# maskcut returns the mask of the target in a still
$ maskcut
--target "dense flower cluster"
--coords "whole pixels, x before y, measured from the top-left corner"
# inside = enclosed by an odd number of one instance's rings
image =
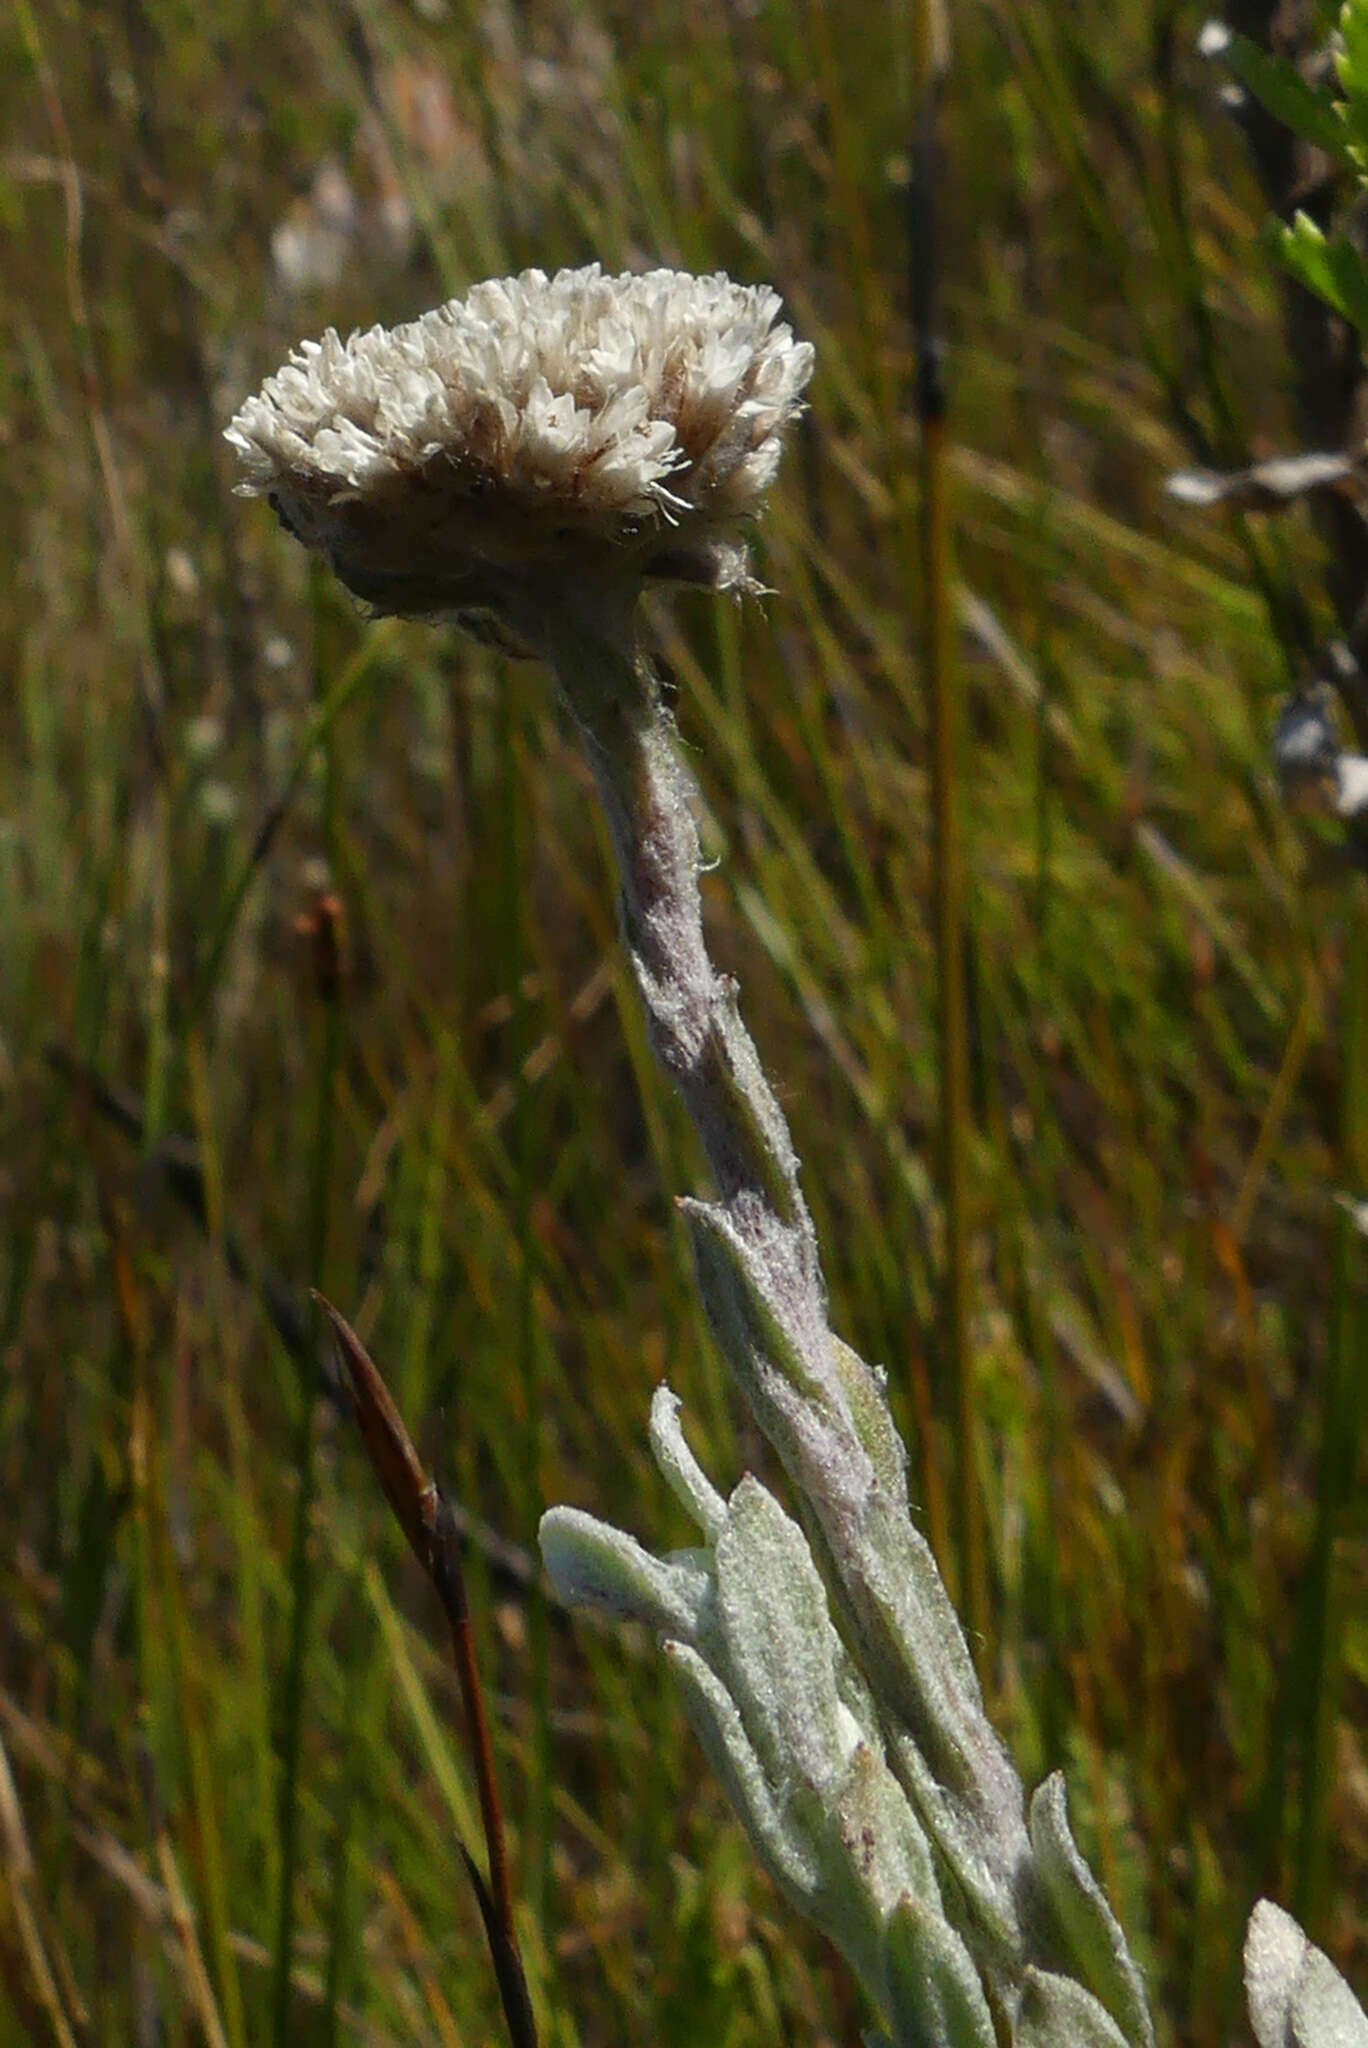
[[[662,270],[610,278],[595,266],[486,282],[409,324],[304,343],[238,412],[226,432],[244,464],[243,492],[268,495],[291,532],[330,556],[342,579],[382,610],[428,612],[487,602],[496,611],[509,576],[553,559],[563,563],[567,544],[607,547],[639,573],[723,584],[743,579],[743,559],[726,537],[740,519],[757,512],[779,465],[783,437],[812,372],[812,350],[778,322],[781,302],[772,289]]]

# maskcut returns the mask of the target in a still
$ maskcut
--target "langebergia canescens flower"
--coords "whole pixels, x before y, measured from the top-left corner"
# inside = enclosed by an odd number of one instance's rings
[[[716,1182],[714,1199],[685,1202],[709,1322],[732,1373],[805,1505],[813,1540],[751,1476],[723,1499],[692,1459],[667,1389],[652,1405],[652,1449],[703,1538],[699,1548],[662,1558],[578,1510],[551,1509],[540,1532],[547,1567],[563,1595],[639,1618],[656,1631],[700,1736],[767,1866],[788,1895],[844,1949],[896,2048],[1094,2045],[1153,2048],[1144,1990],[1118,1925],[1071,1838],[1058,1775],[1029,1801],[985,1715],[973,1664],[929,1549],[908,1512],[904,1454],[877,1375],[830,1330],[818,1250],[786,1124],[739,1014],[734,985],[711,967],[701,921],[698,838],[670,719],[636,635],[635,602],[646,580],[688,580],[718,589],[752,589],[739,526],[760,508],[812,370],[812,351],[781,324],[773,291],[666,271],[612,278],[593,267],[491,282],[403,327],[306,344],[238,412],[227,433],[244,462],[244,492],[268,495],[283,523],[380,612],[455,616],[551,662],[575,718],[607,814],[620,872],[622,917],[655,1048],[696,1122]]]
[[[779,465],[783,435],[811,373],[812,351],[776,321],[781,302],[772,290],[665,271],[610,279],[596,267],[491,281],[403,326],[304,343],[239,411],[227,431],[244,464],[243,491],[267,495],[292,533],[328,556],[341,580],[380,612],[469,614],[522,634],[535,633],[537,613],[569,583],[622,590],[646,577],[745,588],[748,575],[736,523],[757,511]]]

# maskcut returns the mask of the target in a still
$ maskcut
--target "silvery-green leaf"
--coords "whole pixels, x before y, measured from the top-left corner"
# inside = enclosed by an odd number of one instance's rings
[[[761,1423],[810,1506],[853,1638],[855,1658],[881,1713],[899,1778],[913,1798],[924,1826],[954,1867],[986,1939],[1005,1952],[1020,1948],[1014,1901],[1016,1872],[1027,1849],[1021,1788],[1009,1760],[985,1716],[973,1663],[928,1545],[911,1522],[903,1489],[888,1486],[892,1463],[885,1444],[870,1452],[855,1424],[849,1392],[827,1330],[812,1336],[791,1305],[774,1302],[756,1254],[717,1206],[685,1201],[700,1280],[718,1341]]]
[[[690,1229],[700,1289],[712,1329],[734,1375],[787,1462],[790,1456],[782,1414],[796,1411],[795,1394],[825,1410],[834,1407],[838,1385],[830,1355],[829,1332],[823,1327],[797,1333],[794,1312],[802,1313],[804,1304],[776,1302],[769,1293],[770,1280],[754,1247],[745,1240],[721,1205],[684,1197],[678,1205]]]
[[[900,1506],[906,1501],[906,1450],[896,1428],[879,1375],[848,1345],[833,1333],[830,1338],[832,1354],[858,1435],[873,1464],[877,1481]]]
[[[894,2048],[996,2048],[991,2016],[979,1977],[966,1947],[940,1912],[910,1895],[899,1902],[889,1920],[886,1932],[886,1969]]]
[[[966,1788],[975,1781],[975,1763],[961,1754],[970,1722],[982,1721],[982,1695],[964,1634],[926,1540],[914,1526],[904,1504],[881,1492],[870,1495],[853,1564],[878,1614],[872,1616],[865,1670],[882,1704],[907,1724],[930,1754],[937,1749],[940,1730],[947,1740],[946,1781],[954,1785],[961,1775]],[[878,1674],[886,1669],[892,1696],[881,1695]]]
[[[569,1605],[588,1604],[619,1616],[639,1620],[656,1631],[692,1641],[712,1593],[711,1563],[706,1552],[682,1552],[660,1561],[629,1536],[576,1509],[555,1506],[543,1516],[538,1533],[544,1563],[558,1596]]]
[[[778,1883],[810,1917],[815,1917],[819,1874],[813,1851],[783,1814],[748,1737],[738,1709],[723,1684],[700,1655],[688,1645],[668,1640],[661,1647],[680,1687],[689,1716],[714,1771],[755,1846]]]
[[[1130,1955],[1123,1932],[1094,1877],[1075,1844],[1068,1824],[1066,1787],[1061,1773],[1055,1773],[1040,1786],[1030,1804],[1029,1828],[1037,1872],[1054,1917],[1067,1969],[1098,1997],[1134,2048],[1153,2048],[1154,2033],[1141,1977]]]
[[[930,1850],[901,1789],[879,1755],[862,1743],[854,1751],[839,1791],[822,1793],[803,1783],[788,1792],[784,1810],[805,1840],[812,1842],[821,1877],[823,1923],[876,1998],[885,1977],[884,1938],[887,1916],[910,1890],[939,1916],[944,1912]]]
[[[716,1544],[717,1607],[732,1687],[748,1731],[771,1780],[780,1786],[796,1779],[820,1790],[838,1785],[861,1732],[839,1697],[835,1674],[837,1642],[823,1586],[802,1533],[768,1492],[750,1476],[741,1481],[728,1504],[726,1524]]]
[[[843,1641],[838,1636],[835,1657],[835,1674],[837,1689],[842,1702],[857,1724],[861,1739],[877,1750],[884,1749],[884,1740],[875,1702],[865,1679],[851,1657]],[[814,1546],[814,1559],[823,1554]]]
[[[857,1658],[881,1711],[891,1766],[908,1793],[923,1827],[954,1870],[980,1936],[1006,1959],[1019,1956],[1021,1939],[1016,1904],[1018,1871],[1029,1854],[1022,1788],[1003,1745],[988,1721],[967,1645],[929,1546],[906,1514],[881,1490],[868,1495],[864,1516],[833,1563],[846,1593]]]
[[[957,1921],[977,1958],[989,1965],[1000,1985],[1016,1980],[1024,1947],[1014,1880],[1030,1850],[1023,1825],[1019,1824],[1020,1850],[1014,1855],[1011,1835],[1003,1836],[975,1803],[942,1787],[916,1743],[905,1732],[890,1730],[888,1742],[889,1761],[921,1826],[955,1877],[963,1916]]]
[[[811,1233],[798,1184],[799,1165],[786,1122],[762,1068],[753,1040],[740,1017],[737,984],[727,977],[717,977],[711,996],[711,1034],[708,1057],[719,1094],[711,1109],[723,1126],[726,1152],[743,1152],[747,1170],[760,1181],[778,1219]],[[764,588],[750,577],[748,552],[741,547],[731,587],[759,595]],[[715,588],[726,588],[724,569],[703,580]]]
[[[650,1413],[649,1436],[656,1463],[674,1495],[709,1542],[715,1541],[726,1520],[726,1501],[712,1485],[687,1444],[679,1420],[682,1403],[665,1384],[660,1385],[653,1396]]]
[[[1251,1914],[1244,1950],[1245,1987],[1251,2023],[1261,2048],[1368,2048],[1368,2017],[1328,1958],[1309,1941],[1294,1918],[1270,1901],[1262,1899]]]
[[[1112,2018],[1092,1994],[1068,1977],[1028,1966],[1023,1975],[1020,2001],[1013,2048],[1125,2048],[1125,2040]]]

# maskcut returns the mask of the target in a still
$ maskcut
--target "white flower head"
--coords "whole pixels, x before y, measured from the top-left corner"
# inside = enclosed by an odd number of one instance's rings
[[[519,617],[521,596],[538,574],[581,578],[593,569],[731,587],[748,582],[737,524],[760,509],[812,370],[813,352],[777,320],[782,304],[771,288],[663,270],[608,278],[595,266],[486,282],[409,324],[304,343],[237,413],[226,433],[243,463],[242,492],[267,496],[291,533],[328,556],[343,582],[379,611],[423,615],[449,611]]]

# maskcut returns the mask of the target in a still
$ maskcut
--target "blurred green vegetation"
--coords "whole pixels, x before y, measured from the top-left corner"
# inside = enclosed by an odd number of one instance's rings
[[[937,1324],[934,984],[917,596],[898,502],[913,455],[905,301],[909,0],[699,0],[690,9],[570,0],[213,0],[25,0],[0,19],[0,440],[0,660],[0,1741],[14,1784],[0,1873],[0,2040],[59,2040],[54,2008],[86,2006],[90,2042],[267,2041],[281,1902],[281,1777],[296,1750],[297,1902],[290,2041],[456,2043],[500,2038],[493,1981],[452,1838],[479,1839],[437,1617],[336,1410],[312,1400],[227,1247],[354,1317],[436,1468],[464,1507],[525,1547],[544,1503],[569,1499],[653,1537],[686,1537],[644,1445],[648,1394],[667,1375],[719,1480],[760,1456],[708,1344],[672,1199],[701,1173],[682,1114],[652,1067],[617,939],[606,846],[546,678],[441,631],[367,623],[233,483],[221,425],[299,335],[410,315],[485,274],[599,258],[772,279],[819,354],[812,409],[760,543],[765,606],[689,601],[653,620],[704,805],[711,931],[792,1120],[843,1334],[888,1369],[924,1521],[947,1567],[954,1459],[971,1456],[988,1531],[990,1701],[1028,1781],[1064,1764],[1081,1834],[1149,1968],[1167,2039],[1214,2045],[1239,2030],[1237,1951],[1255,1894],[1297,1895],[1303,1747],[1325,1663],[1298,1623],[1316,1527],[1340,1124],[1343,963],[1362,958],[1363,916],[1327,841],[1278,806],[1268,732],[1302,644],[1328,624],[1312,528],[1181,513],[1161,496],[1168,468],[1295,446],[1273,280],[1256,243],[1261,205],[1185,14],[1131,0],[1106,14],[1021,0],[957,16],[943,201],[970,919],[972,1325],[981,1429],[958,1447]],[[534,1982],[549,2043],[852,2042],[855,1993],[759,1877],[660,1672],[633,1641],[564,1625],[481,1563],[471,1565]],[[1338,1533],[1338,1721],[1313,1931],[1361,1989],[1368,1980],[1368,1516]],[[54,1042],[145,1105],[134,1143],[47,1056]],[[208,1230],[176,1204],[164,1167],[173,1134],[201,1149]],[[1342,1232],[1339,1288],[1362,1298],[1362,1248]],[[288,1680],[296,1612],[305,1620],[297,1714]],[[342,918],[340,990],[326,959],[334,897]]]

